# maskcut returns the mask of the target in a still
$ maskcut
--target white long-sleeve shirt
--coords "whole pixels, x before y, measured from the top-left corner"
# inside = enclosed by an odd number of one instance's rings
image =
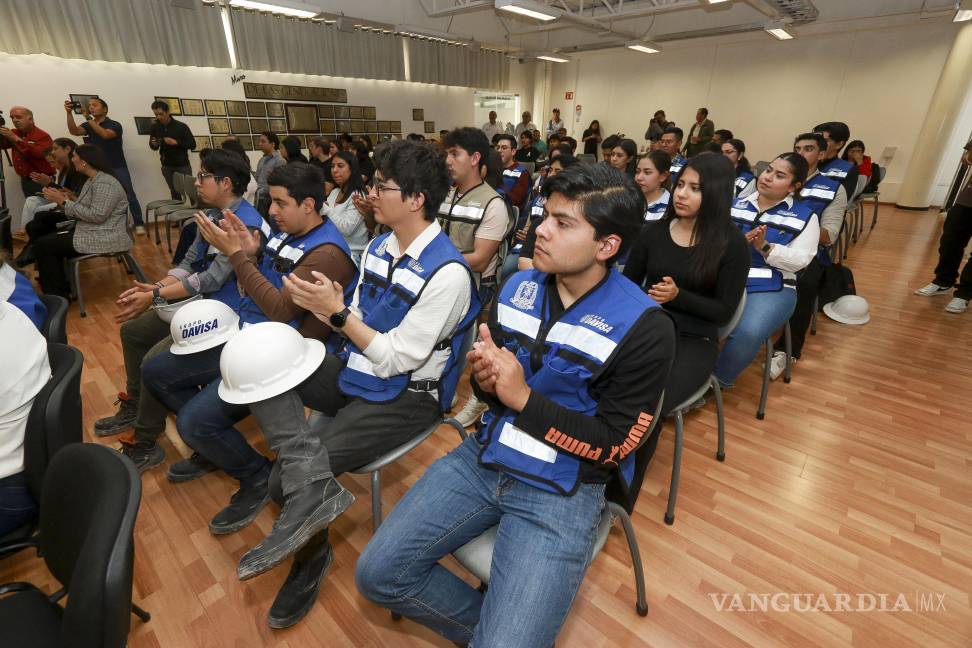
[[[336,202],[340,193],[340,188],[335,188],[328,196],[321,210],[321,214],[331,220],[344,237],[355,257],[356,263],[367,246],[369,239],[368,231],[363,217],[359,212],[350,196],[342,203]]]
[[[450,354],[450,350],[434,350],[435,346],[452,335],[470,307],[471,297],[471,284],[468,271],[462,264],[452,263],[442,268],[429,279],[416,302],[409,310],[399,325],[387,332],[377,334],[362,352],[373,365],[372,370],[378,377],[386,378],[412,371],[412,381],[437,380],[441,375]],[[404,256],[417,260],[423,250],[441,230],[437,222],[433,222],[402,252],[394,232],[387,239],[386,251],[397,260]],[[359,307],[360,279],[349,310],[360,319],[362,315]],[[362,269],[368,262],[367,252],[362,260]]]
[[[766,259],[769,265],[781,271],[784,281],[795,281],[797,272],[808,266],[816,254],[819,241],[820,228],[818,219],[815,215],[810,218],[802,232],[787,245],[774,244]],[[746,198],[754,205],[758,205],[759,192],[754,192]],[[791,209],[793,205],[792,193],[782,201]]]
[[[0,303],[0,401],[0,479],[22,472],[24,468],[24,440],[28,417],[35,397],[50,379],[51,373],[48,357],[46,341],[26,315],[16,307],[5,301]]]

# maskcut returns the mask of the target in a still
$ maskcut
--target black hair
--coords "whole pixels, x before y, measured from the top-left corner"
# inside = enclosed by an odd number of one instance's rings
[[[658,117],[660,115],[665,116],[665,111],[661,109],[657,109],[653,115],[653,119]]]
[[[331,158],[332,164],[335,159],[340,159],[348,164],[350,171],[350,176],[342,191],[345,199],[358,192],[366,192],[366,186],[362,178],[360,162],[356,152],[340,150]]]
[[[559,108],[554,108],[553,107],[552,112],[560,114],[560,112],[561,112]]]
[[[463,127],[452,130],[443,137],[443,145],[445,149],[456,147],[462,148],[471,156],[478,152],[480,156],[479,167],[485,166],[487,157],[490,149],[490,144],[485,135],[480,129],[471,127]]]
[[[515,151],[518,145],[516,139],[513,135],[506,133],[500,133],[493,137],[493,141],[494,145],[503,140],[509,140],[511,148]]]
[[[153,110],[160,109],[167,113],[171,111],[168,103],[164,101],[160,100],[156,100],[151,103],[150,108]]]
[[[732,164],[724,155],[699,155],[688,160],[678,178],[683,179],[687,169],[694,169],[698,175],[702,197],[699,210],[694,220],[692,242],[689,253],[692,274],[706,285],[712,285],[716,280],[721,262],[734,227],[730,218],[734,189],[735,172]],[[673,199],[669,204],[662,221],[670,224],[676,217]]]
[[[301,143],[300,139],[293,135],[287,135],[282,141],[282,147],[286,150],[288,163],[299,162],[307,162],[307,158],[301,153]]]
[[[535,139],[533,134],[530,130],[526,129],[521,132],[520,137],[527,137],[530,141],[531,145],[533,143]]]
[[[205,148],[200,153],[200,167],[206,171],[213,174],[219,178],[228,178],[231,182],[233,195],[242,196],[245,192],[251,177],[250,169],[248,161],[244,161],[239,154],[230,150]]]
[[[262,131],[257,135],[259,136],[261,135],[267,138],[267,139],[274,147],[274,149],[278,149],[280,144],[278,136],[272,132],[268,131]]]
[[[315,211],[319,212],[324,204],[323,173],[316,167],[306,162],[294,162],[284,165],[277,166],[268,176],[267,183],[270,187],[276,186],[286,188],[290,197],[299,205],[308,197],[313,198]]]
[[[558,144],[561,142],[561,138],[559,134],[555,133],[552,133],[547,137],[546,141],[549,148],[551,140],[556,140]]]
[[[483,179],[485,183],[497,191],[501,187],[503,180],[503,174],[504,168],[501,156],[499,152],[494,149],[488,152],[485,168],[486,170],[485,175]],[[505,195],[505,192],[501,195]]]
[[[561,144],[565,143],[569,145],[572,153],[576,150],[577,146],[577,142],[575,138],[568,136],[564,136],[566,137],[561,138]]]
[[[73,154],[83,160],[87,165],[92,167],[101,172],[114,176],[114,172],[106,154],[102,149],[90,144],[83,144],[78,146],[74,149]]]
[[[710,153],[721,154],[721,143],[717,142],[710,141],[705,145],[705,149],[701,152]]]
[[[311,143],[315,146],[322,149],[326,152],[328,152],[329,146],[329,140],[321,136],[317,136],[312,138],[308,140],[308,150]]]
[[[593,130],[593,128],[596,123],[597,125],[597,130],[599,134],[600,132],[600,127],[599,120],[594,119],[596,120],[592,120],[588,128],[588,130],[594,131]]]
[[[554,147],[550,153],[552,154],[553,151],[558,151],[562,155],[573,155],[573,149],[571,149],[570,145],[566,143],[561,143]]]
[[[555,162],[560,164],[561,168],[565,170],[574,165],[580,163],[580,160],[571,154],[561,154],[555,158],[551,159],[549,163],[551,165]]]
[[[837,121],[825,122],[814,127],[813,131],[820,133],[827,133],[830,139],[836,142],[847,142],[850,137],[850,130],[846,123]]]
[[[727,129],[719,129],[714,131],[714,135],[715,134],[719,135],[723,143],[734,138],[734,135],[732,131]]]
[[[671,156],[666,152],[660,149],[654,149],[644,155],[639,159],[649,159],[655,168],[660,174],[664,173],[668,174],[671,166]],[[669,175],[662,185],[666,190],[670,188],[671,183]],[[637,169],[637,161],[636,166]]]
[[[341,147],[342,143],[346,142],[353,145],[354,140],[347,132],[343,132],[338,136],[337,140],[339,148]]]
[[[775,159],[781,159],[785,161],[790,165],[794,178],[794,184],[798,184],[802,187],[806,181],[809,174],[809,164],[803,156],[792,151],[779,154]]]
[[[241,156],[249,169],[250,167],[250,161],[242,144],[242,143],[235,139],[227,139],[222,141],[220,148],[229,151],[236,153]]]
[[[814,141],[822,152],[827,150],[827,144],[826,140],[822,134],[818,132],[813,132],[811,133],[803,133],[797,136],[794,140],[794,147],[798,141],[805,140]]]
[[[70,138],[62,137],[58,137],[53,140],[53,144],[54,144],[62,148],[67,148],[69,151],[69,156],[74,153],[78,146],[77,142]]]
[[[853,148],[860,148],[863,154],[866,149],[862,140],[858,140],[851,141],[845,146],[842,157],[843,160],[848,161],[848,151]]]
[[[684,131],[680,127],[674,126],[669,126],[664,129],[663,134],[674,134],[677,140],[678,141],[682,141],[684,136]]]
[[[416,133],[410,133],[404,138],[408,141],[413,141],[418,142],[425,141],[424,135]]]
[[[709,110],[705,107],[700,107],[697,112],[702,112],[707,117],[709,113]]]
[[[601,147],[603,149],[613,149],[622,138],[616,134],[612,134],[602,140]]]
[[[741,140],[731,138],[721,143],[730,145],[740,154],[736,166],[736,171],[737,175],[743,172],[752,172],[751,166],[744,154],[746,150],[745,143]]]
[[[365,134],[359,135],[359,141],[365,144],[369,152],[373,150],[374,144],[371,139],[369,135]]]
[[[614,148],[620,148],[628,155],[629,159],[625,171],[629,176],[633,178],[637,164],[637,159],[638,149],[637,145],[633,140],[625,138],[617,142]]]
[[[402,198],[422,194],[425,200],[424,206],[425,220],[430,222],[434,221],[439,208],[448,193],[451,182],[443,157],[429,144],[404,140],[395,140],[383,143],[376,148],[374,158],[376,167],[383,179],[395,182],[401,190]]]
[[[645,209],[645,199],[630,177],[607,165],[578,163],[571,166],[547,181],[542,190],[543,195],[548,198],[556,192],[568,200],[577,202],[586,221],[591,224],[595,232],[594,239],[598,240],[612,234],[619,235],[621,244],[615,256],[607,261],[608,265],[627,251],[638,235],[642,226]]]
[[[92,100],[96,100],[100,102],[106,111],[108,110],[108,104],[105,100],[101,98],[96,96],[93,96],[88,98],[88,103]]]

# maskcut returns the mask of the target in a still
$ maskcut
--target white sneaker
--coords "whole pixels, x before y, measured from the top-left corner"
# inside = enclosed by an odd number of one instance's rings
[[[772,357],[770,367],[770,376],[771,380],[776,380],[784,371],[786,367],[786,353],[782,351],[775,351]],[[791,362],[795,362],[795,359],[791,359]]]
[[[140,226],[136,226],[135,231],[137,235],[147,236],[147,232],[146,228],[142,225],[138,225]]]
[[[933,296],[945,294],[951,291],[951,287],[944,287],[932,282],[925,286],[914,291],[914,294],[922,296]]]
[[[967,310],[969,301],[957,297],[953,297],[945,308],[946,312],[958,314],[964,313]]]
[[[461,410],[454,417],[457,422],[465,428],[472,426],[478,421],[483,413],[488,408],[486,404],[480,401],[475,395],[471,395]]]

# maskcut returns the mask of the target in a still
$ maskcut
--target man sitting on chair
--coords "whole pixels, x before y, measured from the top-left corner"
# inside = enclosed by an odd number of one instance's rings
[[[579,165],[564,170],[545,184],[545,218],[537,230],[533,270],[517,272],[504,282],[469,357],[475,392],[490,405],[476,432],[447,456],[434,463],[397,505],[358,559],[356,585],[366,598],[427,626],[458,644],[507,648],[552,646],[589,564],[607,491],[619,486],[622,494],[634,468],[634,451],[644,439],[664,387],[675,346],[674,327],[668,315],[636,285],[611,267],[640,231],[645,207],[643,198],[630,179],[606,165]],[[493,555],[489,588],[485,595],[452,574],[438,561],[498,524],[499,528]]]

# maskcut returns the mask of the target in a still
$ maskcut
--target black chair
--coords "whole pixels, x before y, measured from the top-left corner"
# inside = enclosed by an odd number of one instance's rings
[[[63,344],[48,342],[48,351],[52,374],[51,378],[34,399],[28,418],[24,444],[25,473],[29,490],[36,502],[41,500],[43,483],[51,458],[65,445],[82,442],[82,408],[80,390],[80,381],[83,362],[83,356],[79,350]],[[0,537],[0,558],[26,548],[38,546],[37,538],[32,536],[37,524],[35,520]]]
[[[134,554],[133,530],[141,498],[141,482],[133,464],[112,449],[96,444],[74,444],[62,449],[53,459],[45,478],[41,501],[40,548],[48,569],[64,587],[49,596],[30,583],[18,582],[0,585],[0,603],[0,645],[39,648],[71,646],[78,648],[122,648],[126,645],[133,611],[146,622],[150,616],[132,603],[132,585]],[[63,607],[56,602],[66,596],[68,600]]]
[[[50,295],[44,294],[39,297],[47,309],[47,315],[42,327],[42,333],[48,342],[54,342],[67,345],[66,321],[69,304],[68,300],[58,295]]]

